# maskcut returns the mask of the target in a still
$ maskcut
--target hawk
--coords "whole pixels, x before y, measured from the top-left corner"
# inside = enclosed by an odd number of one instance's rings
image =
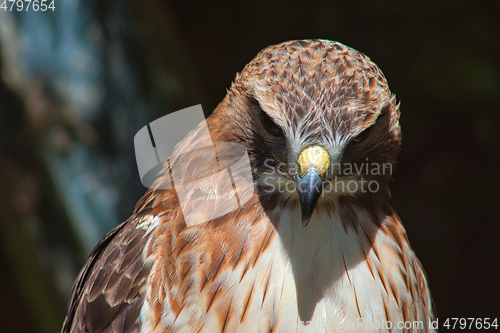
[[[248,152],[252,176],[252,195],[244,205],[226,214],[203,223],[187,226],[174,188],[166,188],[161,185],[170,181],[170,163],[166,163],[154,184],[138,203],[132,216],[108,234],[94,249],[74,285],[62,332],[315,332],[432,331],[429,324],[433,316],[429,291],[422,267],[410,246],[404,227],[390,204],[389,183],[400,145],[399,107],[380,69],[365,55],[340,43],[326,40],[296,40],[269,47],[261,51],[237,76],[224,99],[206,121],[212,142],[230,142],[242,144]],[[183,160],[184,166],[177,169],[179,178],[188,179],[204,173],[201,152]],[[178,152],[186,151],[200,139],[194,130],[177,146]],[[220,188],[216,178],[208,177],[203,189],[216,193]],[[207,201],[193,195],[192,199],[198,213],[208,209]]]

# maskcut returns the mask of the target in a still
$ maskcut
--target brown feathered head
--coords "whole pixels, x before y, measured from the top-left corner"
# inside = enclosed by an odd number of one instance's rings
[[[251,61],[237,77],[224,100],[218,107],[209,121],[209,127],[218,129],[213,133],[215,141],[235,141],[244,144],[248,149],[260,195],[267,199],[262,201],[273,205],[300,200],[304,226],[308,223],[317,202],[323,195],[328,205],[328,199],[341,200],[372,196],[387,199],[388,195],[387,183],[391,176],[400,144],[399,111],[395,98],[391,93],[383,73],[367,56],[340,43],[323,40],[302,40],[284,43],[264,49]]]

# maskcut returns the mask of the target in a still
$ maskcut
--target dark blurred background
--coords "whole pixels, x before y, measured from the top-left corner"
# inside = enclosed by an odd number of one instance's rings
[[[0,11],[0,318],[2,332],[59,332],[71,286],[88,253],[109,230],[128,217],[145,190],[140,183],[133,150],[133,136],[145,124],[170,112],[201,103],[207,116],[223,98],[235,75],[261,48],[291,39],[318,38],[337,40],[366,54],[383,70],[402,107],[403,148],[392,188],[393,205],[406,226],[410,240],[427,273],[442,332],[447,330],[441,324],[449,317],[500,318],[500,76],[500,2],[475,0],[402,1],[294,2],[253,0],[236,2],[174,1],[55,0],[55,11]]]

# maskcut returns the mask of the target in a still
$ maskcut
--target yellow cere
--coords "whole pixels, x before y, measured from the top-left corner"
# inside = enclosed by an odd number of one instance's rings
[[[324,148],[320,146],[314,145],[316,146],[311,146],[303,150],[298,159],[299,169],[300,167],[300,172],[299,176],[302,177],[312,168],[316,169],[323,180],[326,173],[330,165],[330,160],[328,152]]]

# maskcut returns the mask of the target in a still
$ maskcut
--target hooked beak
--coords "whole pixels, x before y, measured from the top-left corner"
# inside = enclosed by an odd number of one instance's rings
[[[301,207],[302,219],[302,224],[305,228],[309,223],[315,208],[317,202],[322,193],[323,186],[323,181],[330,164],[330,160],[328,152],[323,147],[317,146],[311,146],[302,151],[299,157],[298,162],[300,170],[299,174],[295,176],[295,181]]]

